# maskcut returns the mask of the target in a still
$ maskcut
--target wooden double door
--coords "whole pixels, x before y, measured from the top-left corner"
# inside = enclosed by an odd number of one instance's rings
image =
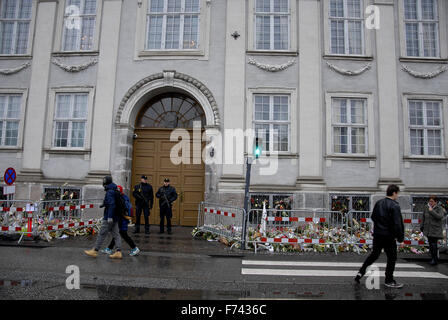
[[[205,166],[202,160],[199,164],[194,164],[193,160],[196,159],[196,163],[201,157],[200,151],[193,155],[193,145],[190,141],[190,164],[181,163],[175,165],[171,160],[170,155],[172,147],[180,142],[170,142],[170,135],[173,129],[135,129],[138,138],[134,139],[133,154],[132,177],[132,187],[140,183],[141,176],[146,174],[149,183],[153,186],[154,191],[154,205],[150,215],[150,224],[159,224],[160,220],[159,200],[155,196],[158,188],[162,186],[164,178],[169,178],[171,186],[175,187],[178,194],[178,198],[173,205],[173,210],[172,225],[195,226],[197,223],[198,204],[204,199],[205,177]],[[135,200],[132,196],[132,189],[131,191],[132,202],[135,209]],[[144,218],[142,213],[141,219],[141,223],[144,224]],[[189,135],[193,137],[191,130]]]

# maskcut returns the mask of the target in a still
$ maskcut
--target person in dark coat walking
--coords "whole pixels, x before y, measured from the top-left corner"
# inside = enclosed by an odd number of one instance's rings
[[[141,177],[141,183],[135,186],[134,185],[133,196],[135,198],[136,210],[136,220],[134,233],[140,233],[140,226],[141,214],[143,210],[145,222],[145,234],[149,234],[150,230],[149,219],[150,211],[153,207],[154,196],[153,191],[151,184],[147,183],[147,178],[144,174]]]
[[[123,240],[129,245],[131,249],[130,256],[135,256],[139,254],[140,250],[135,244],[133,240],[132,240],[127,233],[128,228],[129,220],[131,220],[131,210],[132,206],[129,197],[123,193],[123,187],[119,185],[117,188],[120,192],[120,195],[124,200],[126,212],[126,216],[120,215],[118,222],[119,229],[119,233]],[[101,251],[102,253],[111,254],[113,249],[115,245],[115,239],[113,238],[109,246]]]
[[[428,239],[430,253],[432,258],[430,262],[431,265],[438,265],[438,240],[443,238],[443,219],[445,215],[445,210],[438,204],[436,196],[431,196],[427,205],[424,209],[420,228],[423,233]]]
[[[113,181],[111,176],[105,176],[103,179],[103,186],[106,192],[102,207],[104,207],[104,214],[101,226],[96,243],[95,247],[93,249],[84,251],[86,254],[92,257],[97,257],[98,252],[108,233],[111,233],[115,241],[116,248],[116,252],[108,257],[115,259],[122,259],[121,246],[121,239],[119,234],[119,230],[118,223],[119,217],[116,211],[115,193],[117,189],[117,185]]]
[[[400,243],[404,241],[404,225],[400,207],[397,201],[400,188],[396,185],[389,185],[387,189],[387,197],[377,202],[374,207],[371,218],[374,224],[373,243],[373,251],[365,261],[355,278],[355,282],[359,283],[361,278],[365,275],[367,268],[375,262],[379,257],[383,248],[387,256],[387,260],[385,286],[391,288],[401,288],[404,286],[398,283],[394,280],[393,275],[397,258],[397,241]]]
[[[159,234],[164,233],[164,220],[166,217],[167,223],[167,230],[168,234],[172,234],[171,228],[172,208],[172,204],[177,198],[177,193],[175,188],[170,185],[170,181],[167,177],[164,180],[164,185],[157,190],[156,196],[159,200],[160,216],[160,230]]]

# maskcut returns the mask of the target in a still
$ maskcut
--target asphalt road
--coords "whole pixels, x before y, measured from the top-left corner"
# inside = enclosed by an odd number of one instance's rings
[[[73,238],[37,244],[25,242],[23,247],[9,242],[0,242],[0,299],[113,299],[128,300],[143,299],[192,300],[215,299],[305,299],[382,300],[386,299],[407,300],[448,300],[448,255],[441,254],[442,263],[435,267],[428,266],[426,256],[401,256],[396,267],[396,280],[405,284],[404,288],[399,290],[385,289],[384,278],[385,257],[381,257],[377,264],[380,270],[381,288],[368,290],[364,283],[355,286],[353,278],[366,256],[355,254],[304,254],[286,255],[233,251],[219,243],[192,239],[189,228],[174,228],[174,235],[132,235],[142,251],[138,257],[129,257],[128,248],[124,248],[125,257],[121,260],[112,260],[102,253],[96,259],[84,255],[83,250],[92,246],[96,237]],[[68,265],[78,266],[80,273],[80,289],[70,290],[66,288],[66,280],[69,275],[66,271]]]

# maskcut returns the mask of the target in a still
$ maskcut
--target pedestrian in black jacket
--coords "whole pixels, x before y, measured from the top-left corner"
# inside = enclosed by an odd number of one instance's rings
[[[145,222],[145,235],[150,233],[149,219],[150,211],[153,207],[154,196],[153,191],[151,184],[147,183],[147,178],[144,174],[141,177],[141,183],[135,186],[134,185],[133,196],[135,198],[136,210],[136,221],[135,226],[134,233],[140,233],[140,224],[141,214],[143,210]]]
[[[168,234],[172,234],[171,228],[172,208],[172,204],[177,198],[177,193],[175,188],[170,185],[170,181],[167,177],[164,180],[164,185],[157,190],[156,196],[159,200],[160,214],[160,230],[159,234],[164,233],[164,217],[167,221],[167,230]]]
[[[358,284],[360,279],[365,275],[367,268],[375,262],[380,255],[383,248],[387,256],[387,260],[385,286],[392,288],[401,288],[404,286],[398,283],[394,280],[393,275],[397,258],[397,245],[396,241],[400,242],[400,243],[404,241],[404,226],[400,206],[396,200],[398,199],[399,187],[395,185],[389,185],[387,189],[387,197],[377,202],[374,207],[371,218],[374,224],[373,241],[373,248],[372,252],[366,260],[359,271],[355,279]]]

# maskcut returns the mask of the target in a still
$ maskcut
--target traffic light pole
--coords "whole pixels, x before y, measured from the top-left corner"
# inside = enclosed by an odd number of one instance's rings
[[[249,192],[251,175],[251,169],[253,158],[248,156],[246,159],[246,171],[245,188],[244,207],[244,211],[242,235],[242,249],[245,250],[246,248],[247,219],[249,207],[250,196]]]

